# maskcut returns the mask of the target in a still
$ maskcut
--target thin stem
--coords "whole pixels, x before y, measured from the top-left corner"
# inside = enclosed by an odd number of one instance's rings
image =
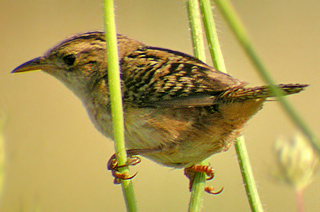
[[[245,187],[249,203],[252,211],[256,212],[260,212],[264,211],[260,200],[259,193],[258,193],[250,161],[243,135],[240,137],[236,139],[235,148],[237,153],[239,165],[241,169],[241,172]]]
[[[298,212],[302,212],[304,211],[303,202],[303,189],[297,189],[296,191],[297,207]]]
[[[191,32],[193,47],[195,57],[203,61],[206,61],[205,55],[204,42],[202,28],[200,10],[199,5],[197,0],[187,0],[186,3],[188,14],[189,21]],[[196,212],[201,211],[203,201],[203,197],[206,180],[206,175],[203,173],[195,173],[195,176],[192,187],[190,200],[189,205],[189,212]],[[202,165],[208,165],[208,161],[206,160],[199,163]]]
[[[220,71],[226,73],[226,69],[224,61],[222,52],[220,46],[217,31],[216,29],[212,11],[211,4],[209,0],[199,0],[202,16],[202,18],[206,35],[207,40],[210,52],[212,61],[215,68]]]
[[[189,23],[191,32],[193,48],[194,56],[199,59],[205,62],[206,60],[205,50],[204,46],[203,29],[202,31],[201,16],[200,9],[197,0],[187,0],[186,2],[188,15]]]
[[[230,2],[227,0],[215,0],[216,4],[224,16],[236,37],[241,45],[244,49],[248,56],[263,80],[270,85],[271,91],[278,99],[280,104],[284,110],[291,119],[296,125],[304,134],[309,140],[314,149],[320,154],[319,139],[315,135],[310,128],[294,109],[286,100],[282,95],[281,97],[282,93],[276,86],[274,81],[269,74],[262,61],[257,54],[252,46],[244,26],[243,25]]]
[[[246,191],[250,206],[253,211],[263,211],[260,199],[255,182],[248,154],[245,143],[244,137],[242,136],[236,139],[235,146],[242,175],[243,180],[245,185]],[[211,54],[216,69],[221,71],[226,72],[226,69],[221,49],[219,43],[217,32],[215,27],[211,5],[209,0],[199,0],[201,9],[203,16],[204,27],[206,32],[207,38],[209,45],[212,49]]]
[[[188,211],[191,212],[200,212],[203,206],[203,197],[205,189],[206,183],[206,174],[204,173],[197,172],[194,177],[191,191],[191,195],[189,204],[189,208]],[[198,164],[206,166],[209,164],[208,161],[209,160],[205,160],[200,163]]]
[[[107,52],[108,64],[108,80],[110,93],[111,109],[113,126],[115,146],[116,157],[119,165],[125,165],[127,160],[126,150],[125,148],[124,131],[123,110],[121,93],[120,74],[118,52],[117,40],[114,13],[114,6],[112,0],[104,0],[104,14],[105,32]],[[133,212],[137,211],[137,207],[134,194],[132,182],[131,180],[123,180],[121,181],[124,198],[126,203],[127,211]],[[125,166],[119,170],[122,173],[129,173],[129,170],[127,166]]]

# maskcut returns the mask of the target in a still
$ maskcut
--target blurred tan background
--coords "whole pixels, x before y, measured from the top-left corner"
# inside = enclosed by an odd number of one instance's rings
[[[103,28],[102,2],[97,0],[7,1],[1,0],[0,5],[0,59],[0,106],[8,113],[9,121],[6,131],[6,142],[5,147],[7,156],[5,189],[1,200],[0,211],[7,212],[30,212],[36,210],[50,212],[125,211],[125,209],[120,186],[113,185],[111,174],[106,170],[106,162],[114,151],[113,143],[106,139],[95,130],[79,100],[57,80],[46,74],[39,72],[11,75],[10,71],[20,64],[40,55],[57,43],[69,36],[76,33]],[[277,82],[282,83],[307,83],[311,85],[306,91],[298,95],[289,96],[289,100],[312,128],[319,136],[320,76],[320,2],[311,0],[301,1],[282,0],[256,1],[246,0],[240,1],[232,0],[250,34],[254,45]],[[192,54],[192,50],[184,1],[180,0],[116,0],[117,31],[150,45],[173,49]],[[281,135],[290,136],[297,131],[277,103],[269,101],[260,113],[251,120],[244,132],[254,172],[264,207],[268,211],[296,211],[295,197],[293,189],[286,185],[277,182],[271,174],[275,164],[272,151],[274,141]],[[134,179],[135,190],[140,211],[186,211],[189,199],[188,182],[182,171],[160,166],[144,158],[142,163],[132,169],[132,173],[140,171]],[[205,195],[203,211],[250,211],[233,146],[229,151],[212,157],[210,161],[216,172],[215,179],[207,183],[219,189],[224,186],[222,194],[217,196]],[[227,68],[230,74],[254,85],[263,84],[251,65],[218,12],[214,9]],[[314,182],[306,189],[304,199],[305,211],[313,212],[319,211],[320,205],[319,197],[320,187],[319,172]]]

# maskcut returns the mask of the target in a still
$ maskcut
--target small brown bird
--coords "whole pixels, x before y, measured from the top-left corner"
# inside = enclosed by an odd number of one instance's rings
[[[126,147],[133,154],[139,154],[166,166],[180,168],[189,167],[205,159],[214,154],[228,149],[233,142],[241,133],[246,122],[261,109],[267,98],[272,96],[268,86],[245,88],[246,83],[218,71],[192,56],[180,52],[162,48],[148,46],[140,42],[122,35],[117,35],[120,62],[125,122],[125,131]],[[14,69],[13,73],[30,71],[40,69],[60,80],[81,99],[95,127],[104,135],[113,138],[112,129],[107,68],[105,33],[96,31],[76,35],[57,45],[42,56],[29,61]],[[298,93],[308,85],[298,84],[279,85],[285,95]]]

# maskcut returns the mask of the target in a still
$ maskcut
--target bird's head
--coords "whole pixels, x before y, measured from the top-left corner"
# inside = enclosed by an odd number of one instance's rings
[[[12,71],[12,73],[29,72],[27,71],[41,70],[57,78],[76,94],[79,95],[94,86],[97,80],[107,76],[106,42],[105,43],[104,33],[100,32],[90,32],[77,35],[65,40],[48,51],[42,56],[33,59],[19,66]]]

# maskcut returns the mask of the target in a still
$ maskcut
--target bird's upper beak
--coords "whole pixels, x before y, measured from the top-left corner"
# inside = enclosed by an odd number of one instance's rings
[[[38,57],[24,63],[13,70],[11,73],[16,73],[32,71],[38,70],[42,70],[48,68],[48,63],[46,61],[44,57]]]

